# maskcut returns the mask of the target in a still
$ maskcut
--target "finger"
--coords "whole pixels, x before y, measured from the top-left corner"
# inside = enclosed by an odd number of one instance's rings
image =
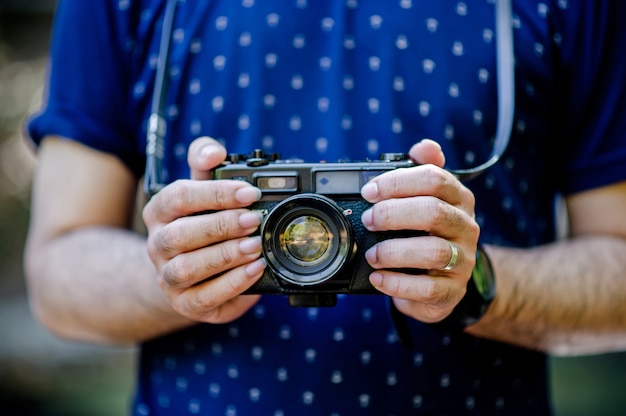
[[[446,317],[464,295],[465,289],[459,281],[445,277],[436,277],[425,275],[410,275],[394,272],[381,270],[370,274],[370,281],[375,288],[386,295],[393,297],[398,309],[407,314],[424,322],[437,322]]]
[[[218,211],[212,213],[179,218],[164,226],[152,236],[149,250],[154,250],[154,254],[162,258],[169,259],[183,253],[188,252],[223,241],[239,238],[253,233],[261,223],[262,216],[259,212],[242,209]]]
[[[448,264],[452,256],[450,243],[445,239],[432,236],[389,239],[375,245],[366,251],[365,258],[373,269],[396,268],[402,268],[429,269],[441,275],[446,274],[440,270]],[[466,260],[463,249],[459,246],[455,267],[449,272],[468,274],[465,272],[472,269],[473,263]]]
[[[466,212],[437,198],[426,196],[420,197],[386,200],[377,203],[362,213],[361,220],[366,229],[373,232],[378,231],[407,230],[417,230],[455,240],[458,235],[465,235],[465,238],[473,240],[478,238],[479,228],[473,217]]]
[[[173,258],[163,266],[160,282],[164,290],[168,292],[183,290],[232,269],[253,261],[261,255],[261,244],[259,236],[227,241],[190,252],[181,254]]]
[[[419,164],[432,164],[441,168],[445,165],[445,156],[440,145],[435,141],[428,139],[424,139],[411,147],[409,154],[412,160]]]
[[[221,323],[230,322],[239,317],[257,302],[260,296],[256,295],[248,295],[242,296],[241,294],[251,287],[263,274],[266,264],[264,259],[259,259],[246,265],[235,268],[215,279],[204,282],[187,289],[174,299],[173,306],[178,312],[194,320],[211,323]]]
[[[433,165],[422,165],[417,167],[396,169],[377,176],[367,183],[361,190],[362,197],[373,204],[386,199],[428,195],[434,196],[451,204],[460,206],[467,210],[474,210],[474,195],[450,173]]]
[[[224,161],[227,155],[226,150],[221,144],[214,139],[209,137],[202,137],[193,141],[189,147],[187,158],[191,173],[191,179],[196,180],[204,180],[211,179],[211,170]]]
[[[209,181],[179,180],[164,188],[152,198],[144,208],[143,217],[146,224],[168,223],[178,218],[210,210],[220,210],[245,207],[259,200],[261,196],[261,191],[244,181],[230,180]]]

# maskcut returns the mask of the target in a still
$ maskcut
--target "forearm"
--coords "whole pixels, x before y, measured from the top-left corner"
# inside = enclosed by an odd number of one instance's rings
[[[139,342],[190,325],[189,321],[172,310],[157,283],[155,270],[146,252],[145,239],[137,234],[117,228],[91,227],[64,234],[37,246],[32,245],[27,248],[26,263],[27,279],[32,309],[41,322],[52,332],[65,338],[89,342],[108,343],[130,343]]]
[[[487,247],[494,266],[498,286],[496,298],[487,313],[479,323],[467,329],[473,334],[555,354],[565,355],[604,352],[626,348],[626,288],[624,271],[626,267],[626,241],[617,237],[595,236],[578,238],[528,250]]]

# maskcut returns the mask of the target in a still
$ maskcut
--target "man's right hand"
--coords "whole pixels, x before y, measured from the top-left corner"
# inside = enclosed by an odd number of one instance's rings
[[[196,321],[215,323],[229,322],[239,317],[258,301],[259,296],[239,296],[260,278],[266,266],[264,259],[260,258],[261,246],[259,237],[249,236],[259,227],[261,220],[260,214],[245,208],[262,197],[260,190],[243,181],[220,180],[210,181],[211,170],[224,160],[227,151],[218,143],[211,138],[199,138],[190,145],[188,159],[191,171],[192,180],[179,180],[168,185],[153,197],[143,209],[143,218],[148,230],[148,254],[156,267],[159,284],[175,310],[183,316]]]

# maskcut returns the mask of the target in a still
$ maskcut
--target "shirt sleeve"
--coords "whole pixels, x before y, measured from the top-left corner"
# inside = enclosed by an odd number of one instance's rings
[[[588,1],[567,2],[567,7],[575,10],[567,10],[562,15],[571,17],[558,22],[562,36],[562,80],[556,80],[563,98],[562,131],[565,136],[565,147],[560,154],[567,158],[567,172],[562,182],[563,193],[570,194],[626,180],[626,61],[623,56],[626,49],[626,2],[620,0]]]
[[[129,110],[129,78],[130,56],[132,52],[132,37],[128,30],[128,2],[69,0],[60,0],[56,11],[50,51],[50,64],[43,108],[29,120],[27,128],[31,138],[38,145],[46,135],[56,135],[80,142],[95,149],[115,155],[123,161],[138,177],[141,173],[144,156],[138,149],[136,135],[137,130],[131,121]]]

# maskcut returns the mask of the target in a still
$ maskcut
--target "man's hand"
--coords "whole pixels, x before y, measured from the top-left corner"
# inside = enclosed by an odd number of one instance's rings
[[[227,151],[218,143],[211,138],[200,138],[190,145],[188,156],[192,179],[177,181],[167,186],[152,198],[143,210],[143,217],[148,229],[148,253],[156,267],[160,286],[177,312],[193,320],[214,323],[228,322],[239,317],[257,301],[260,296],[239,296],[262,276],[265,265],[264,259],[260,258],[261,246],[259,237],[249,237],[260,225],[261,215],[245,208],[261,197],[260,190],[242,181],[210,181],[211,170],[224,160]]]
[[[424,322],[438,322],[448,315],[465,294],[465,288],[475,263],[475,253],[480,230],[474,219],[474,195],[451,174],[443,169],[445,159],[440,147],[433,141],[425,140],[411,147],[410,157],[420,165],[414,168],[398,169],[378,176],[363,187],[361,196],[374,205],[363,214],[362,220],[368,231],[409,230],[425,231],[428,235],[403,239],[390,239],[375,245],[366,252],[366,258],[370,265],[377,270],[370,275],[370,280],[374,287],[393,298],[398,309],[407,315]],[[412,268],[429,270],[425,275],[410,275],[388,270],[390,268]],[[458,249],[458,257],[453,269],[443,270],[449,263],[453,255],[453,245]]]

